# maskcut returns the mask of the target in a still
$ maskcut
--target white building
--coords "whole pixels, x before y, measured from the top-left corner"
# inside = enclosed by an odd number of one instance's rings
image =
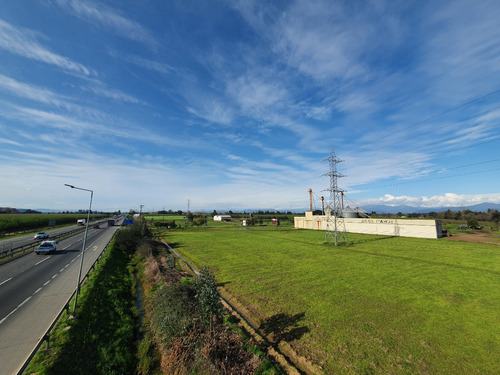
[[[222,222],[223,221],[227,222],[231,221],[231,216],[229,215],[217,215],[213,216],[213,221],[218,221]]]
[[[443,236],[441,222],[440,220],[421,220],[399,219],[371,218],[343,218],[346,232],[357,233],[396,236],[426,238],[439,238]],[[327,230],[327,219],[335,220],[334,218],[326,215],[313,215],[312,211],[307,211],[304,217],[295,217],[294,222],[295,228],[322,230]]]

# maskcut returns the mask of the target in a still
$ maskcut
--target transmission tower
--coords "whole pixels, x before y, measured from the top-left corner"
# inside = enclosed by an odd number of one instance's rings
[[[338,244],[339,237],[343,238],[347,246],[348,244],[348,239],[344,221],[341,216],[342,212],[341,201],[341,195],[344,191],[338,187],[338,178],[345,177],[337,171],[337,164],[344,161],[336,156],[332,145],[330,156],[322,161],[329,163],[329,172],[323,175],[330,177],[330,188],[325,190],[330,192],[330,198],[327,204],[327,210],[330,211],[330,214],[327,213],[325,237],[325,242],[329,242],[333,239],[336,247]]]

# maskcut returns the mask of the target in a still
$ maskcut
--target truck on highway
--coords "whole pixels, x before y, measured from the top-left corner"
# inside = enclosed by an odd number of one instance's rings
[[[108,226],[114,226],[115,224],[115,219],[109,219],[107,220]]]
[[[77,225],[85,225],[86,219],[78,219],[77,221]]]

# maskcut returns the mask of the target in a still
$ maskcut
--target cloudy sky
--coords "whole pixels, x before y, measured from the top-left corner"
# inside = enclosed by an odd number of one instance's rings
[[[23,208],[86,209],[90,194],[65,187],[66,183],[93,190],[95,210],[162,209],[187,209],[189,199],[191,210],[242,210],[256,208],[295,209],[308,207],[308,189],[312,187],[316,201],[329,192],[328,163],[322,161],[333,151],[343,162],[338,164],[338,172],[346,176],[337,180],[352,205],[403,204],[414,206],[465,205],[483,202],[500,202],[500,8],[497,1],[387,1],[383,0],[355,1],[315,0],[294,1],[196,0],[99,0],[27,0],[2,2],[0,9],[0,206]]]

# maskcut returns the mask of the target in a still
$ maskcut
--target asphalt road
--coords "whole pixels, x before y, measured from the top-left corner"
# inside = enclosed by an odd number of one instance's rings
[[[57,253],[49,255],[38,255],[31,253],[4,264],[0,266],[0,375],[16,374],[54,320],[76,288],[84,233],[59,241]],[[101,229],[89,228],[82,272],[82,279],[119,227],[107,227],[103,224]]]
[[[42,242],[43,240],[34,240],[34,234],[27,235],[6,239],[0,241],[0,253],[11,250],[11,249],[23,246]],[[65,227],[55,229],[47,230],[42,230],[39,232],[45,232],[49,233],[49,240],[53,239],[58,236],[78,229],[83,229],[84,227],[76,225]],[[92,225],[97,222],[94,221],[89,224]],[[106,224],[100,224],[103,226]]]

